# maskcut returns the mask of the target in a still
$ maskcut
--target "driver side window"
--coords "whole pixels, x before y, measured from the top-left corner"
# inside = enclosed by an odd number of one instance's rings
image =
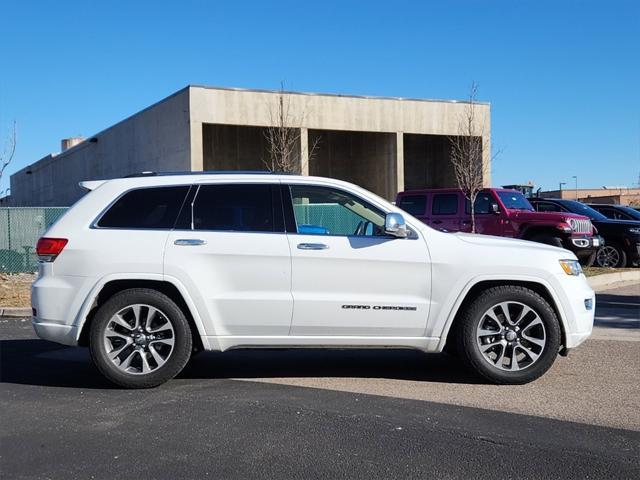
[[[385,214],[381,211],[357,197],[346,192],[328,187],[297,185],[290,185],[290,189],[297,232],[301,234],[318,235],[361,236],[384,236]]]

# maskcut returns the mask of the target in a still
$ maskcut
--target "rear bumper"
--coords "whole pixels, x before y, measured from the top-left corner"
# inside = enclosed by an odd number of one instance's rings
[[[50,323],[40,321],[37,317],[32,317],[32,323],[33,327],[38,337],[42,339],[47,340],[66,345],[74,346],[77,345],[78,332],[77,327],[73,326]]]
[[[56,276],[51,274],[51,264],[41,265],[39,276],[33,284],[31,290],[31,304],[33,311],[32,324],[36,334],[43,339],[67,345],[77,345],[79,334],[76,318],[77,314],[81,307],[91,283],[87,277],[73,276]]]

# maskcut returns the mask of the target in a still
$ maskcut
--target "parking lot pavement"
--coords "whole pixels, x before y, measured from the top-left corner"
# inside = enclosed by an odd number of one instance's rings
[[[86,349],[61,346],[35,338],[28,319],[0,319],[0,471],[5,478],[203,478],[255,478],[406,478],[430,476],[438,478],[500,477],[537,478],[640,478],[640,345],[629,309],[637,302],[634,291],[617,291],[598,298],[598,315],[607,326],[596,330],[593,338],[566,358],[560,358],[552,370],[533,384],[515,387],[483,385],[449,356],[397,350],[333,351],[296,350],[205,353],[195,358],[180,377],[157,389],[142,391],[119,390],[104,380],[90,362]],[[611,330],[619,333],[600,337],[598,332]]]
[[[477,387],[476,381],[442,355],[440,360],[406,352],[382,351],[360,352],[265,351],[199,355],[180,377],[157,389],[140,391],[118,390],[105,381],[90,363],[86,349],[70,348],[35,339],[28,321],[3,320],[0,326],[1,393],[0,398],[0,470],[4,478],[268,478],[476,478],[637,478],[640,474],[640,432],[489,410],[385,396],[232,380],[233,375],[247,379],[278,375],[337,378],[337,374],[375,383],[380,376],[399,382],[422,382],[431,389]],[[522,400],[511,389],[484,386],[499,393],[505,406]],[[607,409],[637,416],[638,409],[608,404]],[[570,370],[560,381],[567,380],[578,372]],[[602,380],[598,375],[588,381],[596,383]],[[581,404],[566,407],[580,410]],[[603,389],[607,401],[613,398]]]
[[[618,288],[609,289],[598,293],[596,299],[597,303],[595,325],[597,328],[595,338],[635,338],[640,339],[640,284],[634,284]]]

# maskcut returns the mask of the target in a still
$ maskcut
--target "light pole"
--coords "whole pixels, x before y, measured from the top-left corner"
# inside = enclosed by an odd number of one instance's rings
[[[566,185],[566,182],[560,182],[559,185],[560,198],[562,198],[562,189],[563,185]]]
[[[575,181],[575,198],[577,201],[578,197],[578,179],[576,175],[572,176],[572,177]]]

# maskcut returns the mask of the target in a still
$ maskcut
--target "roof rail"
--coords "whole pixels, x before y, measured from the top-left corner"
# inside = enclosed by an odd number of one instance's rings
[[[270,174],[279,175],[296,175],[289,172],[281,172],[261,170],[254,171],[246,170],[213,170],[209,171],[186,171],[164,172],[160,172],[146,171],[130,174],[121,178],[131,178],[153,176],[165,176],[198,175],[216,175],[249,174],[272,175]]]

